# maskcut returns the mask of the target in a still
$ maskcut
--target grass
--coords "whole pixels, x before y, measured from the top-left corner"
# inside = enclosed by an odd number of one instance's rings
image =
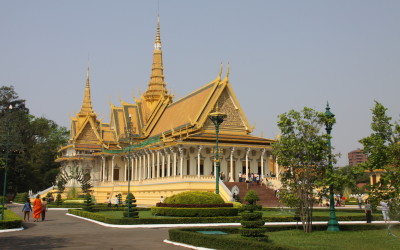
[[[300,249],[317,249],[321,250],[326,249],[371,249],[378,250],[399,249],[400,243],[400,228],[398,227],[391,231],[397,236],[388,236],[387,229],[375,230],[349,231],[334,232],[316,231],[309,233],[305,233],[301,230],[292,230],[272,232],[267,233],[270,240],[279,245],[292,247]]]
[[[289,216],[293,216],[294,214],[295,213],[290,210],[284,210],[282,211],[277,210],[273,211],[263,211],[263,217],[270,217]],[[336,211],[336,215],[339,216],[344,216],[361,215],[365,215],[364,210],[355,211],[337,210]],[[313,216],[329,216],[330,211],[328,210],[314,210],[313,212]]]
[[[263,211],[263,217],[274,217],[289,216],[293,216],[294,213],[289,211]],[[101,211],[97,213],[99,213],[111,218],[119,218],[123,217],[123,211]],[[338,216],[343,216],[360,215],[364,215],[363,209],[359,211],[361,212],[341,211],[337,211],[336,214]],[[159,218],[162,216],[155,216],[151,214],[151,211],[139,211],[139,218]],[[313,216],[325,216],[329,217],[329,212],[328,210],[324,211],[319,211],[319,210],[313,212]],[[173,217],[168,217],[171,218]]]

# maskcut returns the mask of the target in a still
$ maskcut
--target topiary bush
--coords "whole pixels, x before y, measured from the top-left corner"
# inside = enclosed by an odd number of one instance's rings
[[[139,213],[137,208],[136,207],[136,201],[135,196],[131,193],[129,193],[126,198],[126,203],[127,207],[126,209],[127,211],[124,211],[123,215],[124,217],[128,217],[128,210],[129,208],[129,218],[137,218],[139,217]]]
[[[62,198],[61,200],[61,195],[59,192],[56,197],[55,204],[58,205],[62,205],[63,203]]]
[[[242,228],[240,229],[240,233],[242,237],[250,237],[262,241],[267,241],[268,237],[265,234],[265,228],[263,228],[264,222],[262,218],[262,211],[254,211],[256,210],[260,210],[259,206],[256,205],[256,202],[260,200],[257,193],[253,190],[251,190],[246,193],[244,200],[249,203],[244,206],[245,211],[241,213],[242,218],[241,222]]]
[[[223,199],[218,195],[214,193],[209,192],[195,191],[186,191],[188,192],[183,192],[166,198],[164,202],[168,204],[221,204],[225,203]]]
[[[94,209],[94,204],[92,200],[92,195],[91,197],[90,193],[88,193],[85,195],[85,199],[84,203],[85,205],[83,209],[86,211],[92,212]]]
[[[230,207],[212,208],[181,208],[159,207],[153,207],[152,206],[151,211],[153,215],[165,216],[178,217],[210,217],[233,216],[237,216],[238,212],[237,208]]]

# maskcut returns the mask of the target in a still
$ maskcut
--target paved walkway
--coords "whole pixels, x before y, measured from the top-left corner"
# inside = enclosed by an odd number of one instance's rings
[[[8,232],[0,233],[0,249],[55,249],[59,248],[68,249],[142,249],[186,249],[184,248],[164,243],[163,240],[168,239],[168,228],[156,228],[126,229],[105,227],[94,223],[66,215],[66,211],[49,210],[46,215],[46,221],[42,222],[33,222],[32,218],[27,222],[23,223],[25,230],[13,232]],[[21,216],[22,214],[20,205],[9,205],[8,207]]]

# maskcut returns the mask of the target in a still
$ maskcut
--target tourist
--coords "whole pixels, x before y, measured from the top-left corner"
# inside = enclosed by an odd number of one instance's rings
[[[31,199],[27,198],[26,202],[23,207],[22,211],[24,212],[24,221],[26,221],[26,218],[29,222],[30,213],[32,210],[31,203],[30,205],[30,200]]]
[[[357,198],[359,208],[362,209],[362,198],[360,194]]]
[[[346,199],[344,195],[343,195],[341,199],[342,200],[341,204],[342,204],[344,208],[345,206]]]
[[[164,203],[165,199],[163,196],[161,196],[160,201],[160,203]]]
[[[33,214],[34,222],[38,222],[39,219],[42,212],[42,203],[40,199],[40,195],[37,195],[35,201],[34,199],[33,208]]]
[[[54,202],[54,197],[51,195],[48,199],[49,204],[50,203]]]
[[[365,209],[366,219],[367,223],[371,223],[372,219],[372,212],[371,203],[370,205],[368,198],[365,202]]]
[[[385,223],[386,223],[390,220],[389,215],[389,208],[388,203],[383,200],[380,203],[380,204],[382,208],[383,220],[384,218]]]
[[[118,207],[119,203],[118,195],[115,195],[114,201],[115,207]]]
[[[42,221],[46,220],[45,219],[46,211],[48,210],[47,201],[47,200],[44,196],[42,199],[42,214],[41,212]]]
[[[111,205],[111,198],[109,197],[107,197],[107,207],[109,207],[110,209]]]
[[[242,175],[240,171],[238,175],[239,179],[239,182],[242,182]]]

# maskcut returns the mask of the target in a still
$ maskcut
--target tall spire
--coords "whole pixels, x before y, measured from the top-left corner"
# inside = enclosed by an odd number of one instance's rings
[[[86,83],[84,93],[84,97],[80,112],[79,113],[80,115],[84,115],[92,113],[94,113],[91,102],[90,89],[90,83],[89,78],[90,68],[88,64]]]
[[[158,14],[158,16],[156,33],[156,37],[154,45],[153,58],[152,70],[149,83],[148,84],[148,88],[144,94],[145,99],[150,102],[156,101],[162,96],[167,95],[168,92],[166,88],[166,84],[164,80],[163,67],[162,56],[162,52],[161,47],[162,47],[160,35],[160,19]]]

